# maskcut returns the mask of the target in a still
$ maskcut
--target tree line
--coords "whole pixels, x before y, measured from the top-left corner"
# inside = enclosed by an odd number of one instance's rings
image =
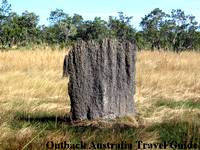
[[[107,22],[99,17],[95,17],[94,20],[84,20],[82,16],[78,14],[71,16],[66,13],[61,9],[52,10],[48,19],[50,25],[39,25],[39,16],[32,12],[26,11],[19,15],[11,10],[11,6],[7,0],[2,0],[0,7],[0,43],[1,49],[10,48],[14,46],[18,47],[30,45],[37,45],[44,44],[51,46],[59,45],[61,47],[69,46],[79,39],[88,40],[94,39],[96,40],[100,40],[104,38],[114,38],[126,40],[137,43],[138,49],[149,49],[153,50],[157,49],[168,50],[172,50],[177,52],[185,50],[200,50],[200,27],[194,16],[185,14],[185,12],[179,9],[173,10],[168,14],[158,8],[156,8],[142,18],[140,23],[141,31],[136,30],[131,23],[132,17],[126,16],[123,12],[119,12],[117,17],[110,16]]]

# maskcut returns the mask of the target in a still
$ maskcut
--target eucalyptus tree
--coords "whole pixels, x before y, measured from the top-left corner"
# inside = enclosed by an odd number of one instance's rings
[[[179,51],[189,49],[194,49],[195,47],[196,42],[197,44],[196,38],[197,40],[196,34],[198,27],[199,29],[198,23],[193,15],[186,15],[183,10],[178,9],[176,10],[172,10],[171,15],[171,20],[172,24],[171,33],[172,34],[171,39],[171,43],[174,50],[178,52]]]
[[[129,17],[125,15],[124,14],[123,12],[119,12],[119,17],[113,17],[111,16],[109,17],[108,26],[110,30],[112,36],[118,39],[123,39],[131,41],[134,41],[134,39],[136,31],[131,24],[131,19],[134,17]]]
[[[61,9],[56,9],[55,11],[51,11],[49,19],[50,23],[50,25],[48,31],[51,36],[51,39],[48,39],[48,42],[52,42],[56,44],[66,43],[69,39],[69,37],[74,36],[76,33],[77,27],[76,29],[75,23],[79,23],[81,19],[81,16],[78,16],[78,15],[73,18],[71,17],[67,14]]]
[[[5,48],[7,39],[5,38],[7,37],[5,37],[7,33],[6,34],[7,29],[8,28],[4,26],[7,19],[11,10],[11,6],[8,2],[7,0],[2,0],[2,2],[0,6],[0,37],[1,47],[4,48]]]
[[[168,15],[160,9],[158,8],[156,8],[147,15],[145,15],[145,16],[140,23],[140,25],[142,28],[144,32],[144,37],[147,42],[151,45],[151,49],[153,50],[155,48],[160,49],[161,47],[161,40],[160,36],[161,34],[160,30],[162,25],[165,20],[165,17]]]

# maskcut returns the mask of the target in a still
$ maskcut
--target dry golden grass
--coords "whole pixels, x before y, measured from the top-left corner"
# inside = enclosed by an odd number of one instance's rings
[[[178,54],[171,52],[155,52],[143,51],[138,53],[137,70],[137,79],[136,77],[137,85],[137,95],[144,97],[154,97],[152,98],[159,97],[179,99],[200,99],[200,64],[199,66],[200,60],[200,53],[194,52],[185,52]]]
[[[10,124],[17,113],[40,114],[45,114],[58,116],[62,116],[69,112],[70,108],[69,98],[67,94],[67,79],[62,78],[62,67],[64,55],[68,52],[62,50],[58,51],[35,49],[37,50],[19,51],[14,51],[0,52],[0,148],[12,147],[21,149],[36,136],[38,136],[39,131],[33,126],[23,126],[19,129],[13,129]],[[191,108],[187,109],[183,108],[157,107],[154,105],[162,99],[167,101],[169,100],[185,102],[189,100],[199,104],[200,100],[200,53],[194,52],[183,52],[179,54],[171,52],[158,52],[142,51],[137,53],[136,74],[136,92],[135,96],[137,111],[141,120],[139,124],[144,125],[148,127],[156,123],[161,123],[167,120],[174,120],[178,118],[184,121],[191,122],[192,119],[195,120],[198,114],[200,117],[200,112],[199,108]],[[63,139],[67,140],[71,137],[62,132],[58,129],[50,132],[46,132],[43,141],[51,139],[57,140],[59,141]],[[144,134],[140,138],[145,141],[157,141],[159,136],[158,132],[148,132],[140,131]],[[107,135],[110,141],[114,141],[115,136]],[[84,135],[85,139],[89,138],[88,135]],[[40,141],[36,138],[36,143],[40,143]],[[29,147],[31,149],[38,149],[39,145],[37,148]],[[96,135],[96,131],[91,137]]]
[[[152,105],[154,100],[163,99],[172,99],[177,101],[182,99],[182,101],[187,100],[200,101],[200,58],[200,53],[194,52],[183,52],[179,54],[171,52],[162,52],[154,51],[156,52],[146,51],[139,52],[137,57],[136,86],[136,93],[135,97],[139,111],[142,110],[141,113],[146,113],[145,109]],[[162,112],[163,115],[170,110],[165,110],[167,111]],[[158,114],[159,118],[162,115]]]

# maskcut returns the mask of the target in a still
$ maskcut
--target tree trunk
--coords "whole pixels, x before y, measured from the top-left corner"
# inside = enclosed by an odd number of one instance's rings
[[[75,44],[73,48],[69,53],[69,55],[65,57],[63,69],[63,75],[65,76],[69,75],[69,81],[68,90],[71,102],[71,111],[73,120],[93,119],[102,118],[114,118],[120,116],[130,115],[134,115],[135,113],[134,99],[133,99],[135,91],[135,71],[136,51],[135,44],[130,43],[126,41],[122,41],[107,39],[100,42],[90,41],[87,42],[83,41],[79,41]]]

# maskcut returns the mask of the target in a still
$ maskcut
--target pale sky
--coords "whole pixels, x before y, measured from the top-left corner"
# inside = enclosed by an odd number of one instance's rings
[[[48,24],[47,18],[49,17],[50,11],[57,9],[55,8],[63,9],[66,14],[72,15],[75,13],[79,14],[83,16],[84,20],[92,20],[96,16],[100,17],[105,20],[107,20],[109,16],[118,16],[118,12],[122,11],[128,16],[133,16],[132,23],[135,28],[139,29],[139,25],[141,18],[150,12],[155,8],[161,8],[165,13],[170,13],[172,9],[181,9],[187,14],[191,14],[196,16],[196,20],[200,23],[200,0],[134,0],[79,0],[7,0],[12,6],[12,10],[20,14],[26,10],[33,12],[40,16],[40,24]]]

